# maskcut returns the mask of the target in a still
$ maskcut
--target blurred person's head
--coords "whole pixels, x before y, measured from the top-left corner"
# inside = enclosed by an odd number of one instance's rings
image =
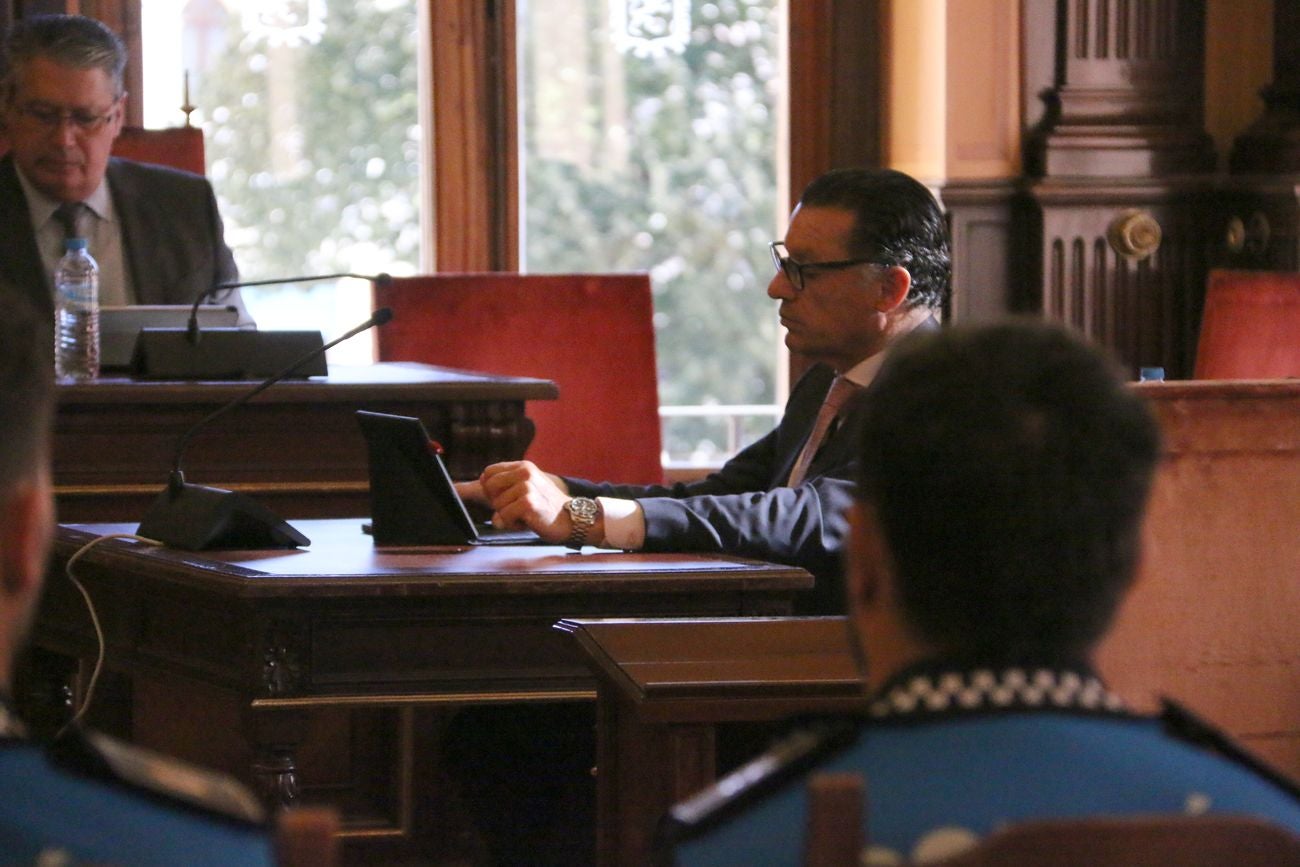
[[[848,606],[873,689],[903,666],[939,655],[989,665],[1087,663],[1134,578],[1139,559],[1142,520],[1160,450],[1158,427],[1144,401],[1122,381],[1110,360],[1061,328],[1040,323],[1011,323],[912,335],[891,352],[865,397],[868,403],[862,438],[859,498],[853,509],[848,561]]]
[[[768,296],[781,301],[780,313],[788,348],[842,371],[881,350],[894,336],[942,308],[949,296],[950,266],[945,222],[939,205],[926,187],[902,172],[882,169],[837,169],[821,176],[808,185],[791,217],[785,240],[773,246],[778,270],[768,286]]]
[[[54,404],[52,347],[53,340],[47,320],[23,303],[14,303],[0,317],[0,692],[7,691],[14,658],[24,639],[40,595],[47,553],[55,523],[48,451]]]
[[[8,143],[15,162],[27,180],[43,193],[59,201],[72,202],[87,198],[103,181],[111,148],[122,127],[126,94],[122,85],[126,54],[122,41],[103,24],[93,19],[74,15],[40,15],[16,21],[4,39],[0,70],[0,131]]]

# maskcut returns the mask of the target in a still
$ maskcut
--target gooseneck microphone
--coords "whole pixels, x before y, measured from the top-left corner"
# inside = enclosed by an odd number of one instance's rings
[[[312,350],[228,403],[221,406],[191,426],[178,440],[167,485],[150,506],[137,530],[138,535],[157,540],[170,547],[193,551],[220,549],[235,550],[300,547],[311,544],[307,537],[260,504],[237,492],[186,483],[181,465],[185,449],[195,434],[216,419],[243,405],[268,388],[286,378],[333,347],[373,327],[385,324],[393,318],[390,308],[381,308],[364,322],[326,344]]]
[[[199,293],[192,305],[186,328],[186,338],[190,344],[197,344],[201,337],[201,332],[198,320],[198,310],[203,303],[220,293],[242,288],[323,281],[332,279],[353,278],[365,280],[377,285],[386,285],[392,281],[391,275],[385,272],[374,274],[363,274],[345,272],[339,273],[278,278],[249,281],[237,281],[217,283],[208,289]]]

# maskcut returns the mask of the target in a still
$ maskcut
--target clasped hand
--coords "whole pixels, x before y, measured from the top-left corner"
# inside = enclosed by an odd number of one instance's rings
[[[487,467],[476,481],[455,483],[462,500],[482,504],[492,508],[492,525],[505,529],[530,529],[546,542],[563,542],[568,538],[572,528],[570,516],[564,505],[570,500],[565,483],[558,477],[543,471],[530,461],[495,463]]]

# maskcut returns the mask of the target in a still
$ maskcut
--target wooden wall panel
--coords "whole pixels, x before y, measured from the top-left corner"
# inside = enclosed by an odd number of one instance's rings
[[[1021,106],[1020,102],[1021,86],[1019,42],[1019,16],[1017,6],[1004,0],[963,0],[961,4],[949,5],[947,19],[947,48],[946,175],[949,181],[978,178],[1009,178],[1020,173]]]
[[[1135,379],[1140,366],[1163,366],[1169,379],[1190,376],[1206,271],[1205,202],[1209,186],[1154,182],[1141,188],[1130,185],[1085,185],[1044,183],[1033,186],[1028,193],[1026,221],[1037,226],[1038,251],[1026,251],[1043,269],[1030,283],[1039,287],[1035,305],[1045,318],[1062,322],[1112,350]],[[1115,224],[1136,212],[1139,219],[1152,219],[1162,235],[1157,248],[1147,256],[1126,256],[1112,240]]]

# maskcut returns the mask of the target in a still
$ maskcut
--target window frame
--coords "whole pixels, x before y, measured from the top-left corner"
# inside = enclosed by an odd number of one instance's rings
[[[432,0],[428,3],[432,62],[432,119],[429,154],[432,175],[434,270],[519,270],[519,193],[516,16],[514,0]],[[780,168],[794,206],[803,187],[813,178],[832,167],[852,165],[881,166],[883,117],[880,95],[887,49],[881,30],[883,0],[787,0],[790,89],[786,128],[779,133],[788,138],[788,164]],[[861,52],[861,45],[878,45],[877,52]]]

